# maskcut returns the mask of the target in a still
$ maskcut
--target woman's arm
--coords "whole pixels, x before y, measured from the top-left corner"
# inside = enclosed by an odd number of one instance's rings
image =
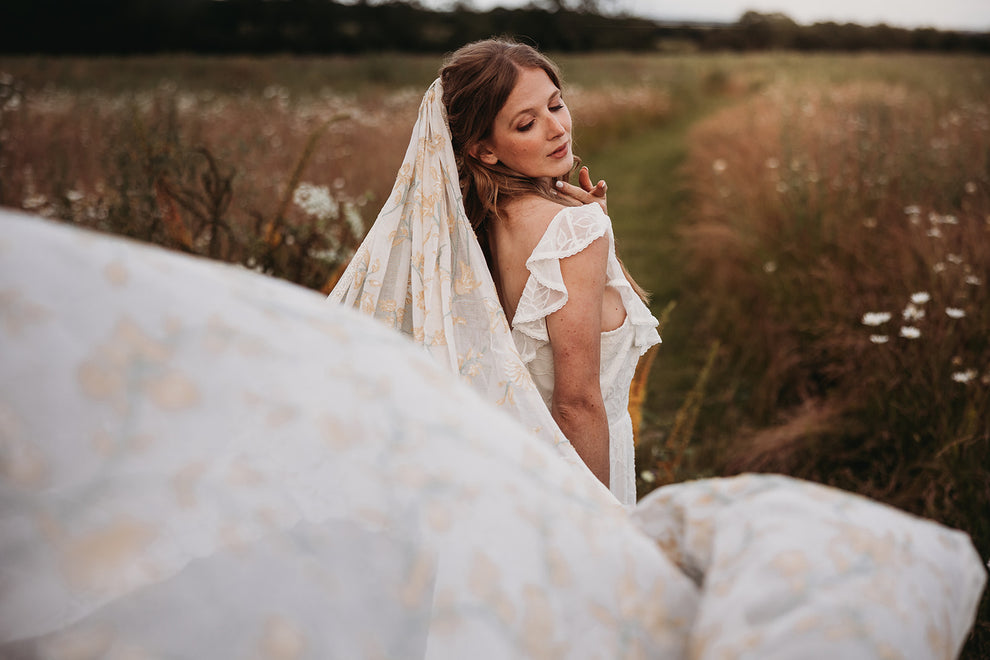
[[[609,246],[605,236],[597,239],[580,252],[560,261],[562,276],[568,292],[568,302],[559,310],[547,316],[547,325],[554,362],[554,386],[551,408],[551,414],[586,464],[603,484],[609,486],[609,436],[607,419],[600,384],[600,352],[602,303],[606,282],[606,268]]]

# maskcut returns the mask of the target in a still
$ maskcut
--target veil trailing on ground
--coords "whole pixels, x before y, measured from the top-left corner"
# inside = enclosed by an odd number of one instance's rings
[[[482,251],[464,209],[455,158],[443,103],[441,82],[438,78],[425,93],[404,159],[389,199],[328,299],[355,307],[407,334],[496,405],[506,410],[541,438],[558,447],[562,456],[594,478],[553,420],[517,350]]]

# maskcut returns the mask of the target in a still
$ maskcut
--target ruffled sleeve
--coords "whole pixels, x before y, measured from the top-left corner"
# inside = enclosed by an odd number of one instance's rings
[[[596,202],[578,207],[564,207],[553,219],[526,263],[530,274],[520,299],[512,324],[512,333],[524,363],[531,363],[540,347],[549,342],[546,317],[562,308],[569,298],[561,273],[560,260],[578,253],[600,237],[607,236],[609,245],[607,268],[608,284],[619,292],[626,311],[628,321],[633,325],[635,333],[634,345],[641,354],[661,340],[657,331],[658,322],[632,288],[624,274],[615,253],[614,239],[610,219]]]

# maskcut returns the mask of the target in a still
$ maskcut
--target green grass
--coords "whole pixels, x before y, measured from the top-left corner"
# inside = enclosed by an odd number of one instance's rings
[[[664,125],[630,137],[601,152],[589,154],[586,159],[595,179],[604,178],[609,184],[609,213],[612,218],[619,254],[634,277],[651,295],[651,307],[656,315],[671,302],[677,303],[664,328],[662,346],[650,375],[647,402],[644,413],[644,430],[647,437],[658,428],[669,427],[684,397],[693,384],[703,357],[691,341],[692,299],[685,295],[683,279],[684,265],[678,242],[677,230],[687,209],[688,197],[680,167],[685,157],[687,128],[715,104],[708,104],[679,115]]]

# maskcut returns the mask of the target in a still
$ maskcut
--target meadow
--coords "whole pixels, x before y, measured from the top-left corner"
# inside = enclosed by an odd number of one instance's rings
[[[622,256],[662,317],[664,341],[649,372],[637,449],[640,495],[671,481],[750,471],[782,472],[856,491],[969,532],[985,560],[990,553],[990,59],[927,55],[568,55],[559,57],[575,122],[577,150],[596,176],[609,181],[609,206]],[[222,260],[325,291],[386,199],[424,89],[435,76],[440,57],[382,55],[355,58],[212,58],[185,56],[137,58],[0,58],[0,204]],[[990,657],[990,607],[986,598],[964,657]]]

